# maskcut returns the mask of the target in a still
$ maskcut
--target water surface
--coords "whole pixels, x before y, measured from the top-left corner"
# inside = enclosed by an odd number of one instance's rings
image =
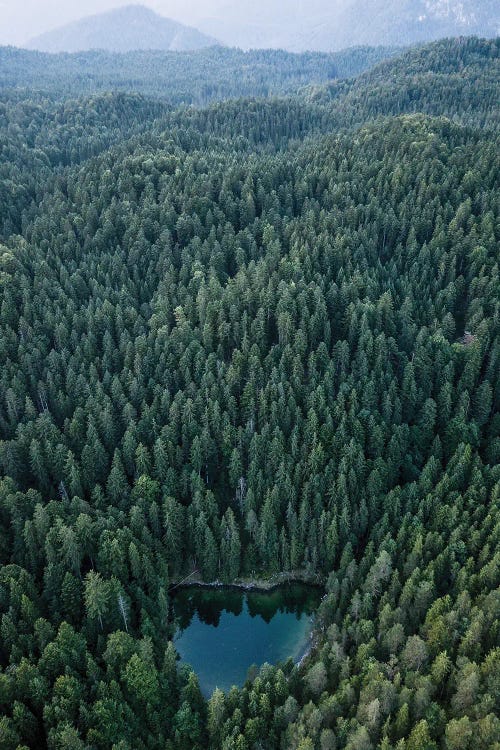
[[[178,627],[175,644],[183,662],[188,663],[197,673],[203,693],[208,697],[217,686],[226,691],[234,685],[244,685],[249,667],[266,663],[274,664],[291,658],[298,661],[307,649],[313,624],[313,615],[319,604],[322,593],[320,589],[299,584],[283,586],[271,592],[244,592],[233,589],[208,589],[191,587],[177,590],[173,596],[173,608]]]

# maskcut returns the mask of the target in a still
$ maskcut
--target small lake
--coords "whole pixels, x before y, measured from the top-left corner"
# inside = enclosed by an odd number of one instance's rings
[[[254,665],[259,667],[266,663],[274,664],[291,658],[298,662],[307,650],[313,625],[313,616],[320,603],[322,595],[321,589],[300,584],[289,584],[269,592],[245,592],[230,588],[212,589],[191,587],[177,590],[172,598],[174,616],[178,624],[178,630],[174,642],[182,662],[188,663],[197,673],[202,691],[205,696],[210,696],[216,687],[228,692],[233,685],[242,686],[246,680],[248,669]]]

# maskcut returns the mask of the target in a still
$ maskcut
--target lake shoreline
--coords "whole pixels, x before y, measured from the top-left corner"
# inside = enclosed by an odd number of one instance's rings
[[[234,685],[242,686],[247,681],[250,667],[260,669],[263,664],[285,664],[290,660],[300,669],[307,666],[318,639],[316,614],[325,593],[315,577],[307,577],[307,583],[297,581],[297,577],[279,575],[265,580],[238,580],[228,583],[221,581],[185,580],[171,596],[172,621],[175,626],[174,645],[182,662],[190,665],[198,675],[203,694],[211,695],[215,685],[227,692]]]
[[[286,585],[300,584],[320,588],[324,588],[324,581],[318,575],[311,575],[304,572],[296,571],[295,572],[285,573],[274,576],[269,579],[251,579],[249,580],[239,579],[229,582],[219,581],[207,582],[200,579],[184,579],[179,582],[173,582],[169,589],[169,593],[176,589],[199,588],[217,590],[237,590],[246,592],[265,593],[270,593]]]
[[[209,582],[198,579],[184,579],[178,583],[174,583],[170,591],[176,590],[181,591],[189,589],[194,589],[212,591],[238,591],[244,593],[256,593],[269,594],[278,591],[288,585],[299,585],[308,586],[312,588],[325,590],[326,581],[318,576],[314,576],[301,571],[295,571],[289,573],[279,574],[268,579],[237,580],[232,582],[216,581]],[[316,625],[313,621],[312,628],[304,648],[294,660],[297,667],[302,670],[309,662],[312,655],[318,647],[320,639]]]

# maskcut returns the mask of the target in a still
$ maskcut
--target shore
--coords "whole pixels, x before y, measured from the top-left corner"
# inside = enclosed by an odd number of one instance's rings
[[[205,581],[197,576],[197,571],[178,581],[173,581],[169,591],[192,589],[228,591],[252,592],[256,593],[269,594],[289,585],[301,585],[324,590],[325,581],[321,576],[315,575],[303,570],[289,571],[265,578],[239,578],[229,582],[220,580]],[[310,631],[299,653],[295,655],[294,662],[300,669],[306,667],[310,660],[320,641],[320,635],[317,629],[314,614],[310,621]]]
[[[251,592],[256,592],[269,593],[287,584],[300,584],[318,587],[323,587],[324,581],[319,575],[312,575],[304,571],[290,571],[292,572],[281,573],[266,579],[237,579],[231,582],[217,581],[207,582],[199,578],[189,576],[179,582],[173,581],[168,591],[172,591],[179,588],[184,588],[233,589]]]

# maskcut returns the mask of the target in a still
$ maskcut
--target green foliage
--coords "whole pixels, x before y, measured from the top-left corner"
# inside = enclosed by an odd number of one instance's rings
[[[498,136],[491,110],[497,96],[498,42],[463,40],[429,45],[381,67],[363,79],[289,99],[244,100],[173,112],[162,102],[121,94],[71,100],[12,92],[2,95],[0,302],[0,743],[2,747],[135,749],[264,748],[436,750],[499,747],[499,600],[498,527],[500,432],[498,222]],[[319,644],[304,665],[265,666],[242,688],[204,700],[194,673],[177,668],[168,596],[169,586],[195,570],[207,581],[297,571],[326,581],[326,595],[317,614]],[[275,64],[287,78],[286,57],[276,52]]]
[[[281,50],[251,50],[247,52],[235,48],[215,47],[182,53],[158,51],[136,51],[120,54],[100,50],[54,55],[9,47],[0,47],[0,84],[2,88],[29,89],[73,97],[76,91],[81,94],[93,94],[104,91],[126,91],[155,96],[175,105],[186,104],[204,105],[212,101],[238,97],[261,96],[293,93],[306,84],[326,82],[331,79],[356,76],[382,60],[398,54],[399,48],[363,46],[332,53],[309,52],[295,54]]]

